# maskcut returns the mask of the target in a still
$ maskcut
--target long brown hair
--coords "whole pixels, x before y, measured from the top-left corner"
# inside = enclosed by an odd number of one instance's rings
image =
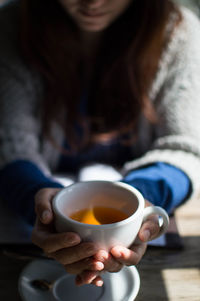
[[[83,91],[81,74],[82,70],[82,56],[79,41],[78,31],[73,21],[66,13],[57,0],[21,0],[21,44],[23,53],[28,62],[42,74],[45,85],[45,97],[43,103],[43,124],[44,132],[49,135],[52,121],[57,121],[63,128],[69,141],[73,145],[82,140],[75,135],[77,125],[82,126],[82,120],[86,120],[88,137],[92,137],[99,134],[113,132],[123,133],[135,129],[138,117],[142,112],[148,119],[153,119],[154,113],[148,93],[157,70],[161,53],[169,38],[166,33],[166,28],[170,15],[174,12],[177,16],[174,28],[181,19],[181,15],[177,7],[169,0],[133,0],[127,11],[108,27],[104,33],[103,41],[95,62],[93,79],[90,91]],[[86,103],[84,115],[80,109],[81,105],[80,100],[85,92]]]

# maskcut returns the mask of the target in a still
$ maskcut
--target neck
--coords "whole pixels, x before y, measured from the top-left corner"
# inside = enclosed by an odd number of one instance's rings
[[[101,34],[99,33],[95,33],[81,32],[81,37],[80,41],[81,43],[84,67],[84,79],[85,83],[84,84],[87,89],[89,89],[93,74],[95,63],[96,56],[100,45],[101,39]]]
[[[83,56],[87,59],[91,60],[95,55],[97,52],[101,41],[102,33],[94,32],[81,32],[81,43],[83,51]]]

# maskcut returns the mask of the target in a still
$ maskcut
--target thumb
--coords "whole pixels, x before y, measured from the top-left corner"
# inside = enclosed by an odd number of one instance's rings
[[[160,230],[160,227],[158,222],[158,218],[154,216],[152,216],[146,221],[145,221],[140,230],[138,235],[140,240],[143,242],[146,242],[152,240],[157,237],[158,234]]]
[[[51,223],[53,219],[52,202],[53,197],[55,196],[60,189],[54,188],[43,188],[38,191],[35,196],[35,211],[40,220],[43,224],[47,224]]]

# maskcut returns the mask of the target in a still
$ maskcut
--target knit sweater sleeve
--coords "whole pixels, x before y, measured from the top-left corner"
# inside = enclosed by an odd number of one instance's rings
[[[41,125],[38,107],[38,102],[41,101],[42,95],[41,85],[38,77],[31,71],[27,68],[18,48],[18,9],[17,2],[13,1],[0,9],[0,168],[2,168],[13,161],[20,160],[27,160],[32,162],[35,164],[46,174],[50,173],[49,169],[41,153],[41,143],[40,139],[41,133]]]
[[[0,129],[0,168],[13,161],[22,159],[25,160],[29,160],[33,162],[41,168],[45,174],[49,174],[49,169],[40,153],[40,124],[35,105],[37,96],[33,89],[30,88],[18,75],[15,71],[4,65],[0,61]]]
[[[17,73],[14,65],[10,67],[0,60],[0,199],[13,211],[14,211],[30,224],[34,224],[35,217],[34,208],[34,195],[39,189],[49,187],[60,188],[64,187],[52,177],[49,166],[42,155],[41,150],[40,134],[41,130],[37,108],[37,102],[40,96],[36,93],[37,89],[30,86],[28,79],[28,72],[25,77],[21,77],[19,69]],[[22,65],[18,64],[17,66],[22,68]]]
[[[39,108],[39,104],[42,99],[43,93],[41,80],[35,73],[28,69],[19,52],[17,40],[17,7],[14,1],[0,9],[0,201],[3,201],[12,210],[23,217],[27,222],[33,224],[35,219],[34,206],[34,195],[39,189],[47,187],[58,188],[64,187],[52,177],[49,164],[46,160],[42,150],[41,135],[41,125]]]
[[[159,118],[159,122],[153,128],[154,139],[152,141],[151,148],[136,160],[126,163],[124,167],[124,174],[126,174],[131,170],[137,169],[154,163],[159,161],[167,163],[180,169],[188,176],[191,181],[192,187],[192,193],[199,191],[200,185],[200,124],[199,120],[200,104],[200,37],[200,23],[196,16],[186,9],[182,9],[183,21],[175,31],[172,39],[167,48],[164,52],[160,63],[160,67],[152,88],[151,94],[157,114]]]

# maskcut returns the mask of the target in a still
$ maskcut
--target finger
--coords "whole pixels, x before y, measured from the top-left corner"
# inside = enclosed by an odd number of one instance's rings
[[[121,262],[121,264],[128,266],[134,265],[138,264],[144,254],[146,250],[147,246],[145,243],[140,243],[142,244],[134,245],[129,249],[121,246],[117,246],[111,249],[111,254],[115,257],[117,261]]]
[[[77,276],[75,280],[76,285],[80,286],[85,284],[89,284],[93,283],[93,281],[97,278],[95,277],[99,277],[99,272],[95,271],[86,271],[88,270],[84,271],[81,274],[77,275]]]
[[[49,224],[53,219],[53,215],[51,203],[52,198],[57,194],[60,189],[54,188],[46,188],[39,190],[35,197],[35,211],[37,215],[38,215],[41,222],[45,224]]]
[[[48,224],[46,224],[42,223],[39,217],[40,216],[36,216],[36,219],[35,224],[33,229],[34,231],[43,232],[47,234],[54,233],[55,233],[55,227],[53,223],[51,222]]]
[[[98,276],[90,283],[98,287],[101,287],[103,284],[104,283],[102,278],[99,276]]]
[[[116,272],[120,271],[123,266],[122,264],[115,259],[114,260],[113,256],[104,250],[99,250],[94,256],[94,257],[97,261],[101,261],[104,265],[104,269],[107,271],[112,272]]]
[[[93,258],[90,257],[72,264],[66,265],[65,268],[68,273],[73,274],[79,274],[85,270],[102,271],[104,268],[104,264],[102,262],[98,261]]]
[[[86,258],[93,256],[97,251],[97,247],[92,243],[80,243],[80,244],[73,247],[68,248],[60,250],[54,253],[51,253],[51,257],[55,259],[64,265],[66,265],[71,264]]]
[[[158,223],[158,218],[155,216],[153,216],[148,219],[148,220],[144,222],[138,234],[139,239],[143,242],[146,242],[153,239],[158,236],[158,234],[160,230],[159,221]]]
[[[81,239],[80,238],[77,234],[72,232],[62,233],[51,233],[43,231],[37,231],[37,229],[34,229],[32,233],[32,237],[31,238],[33,243],[40,247],[47,255],[51,253],[55,252],[61,249],[71,247],[80,244]]]

